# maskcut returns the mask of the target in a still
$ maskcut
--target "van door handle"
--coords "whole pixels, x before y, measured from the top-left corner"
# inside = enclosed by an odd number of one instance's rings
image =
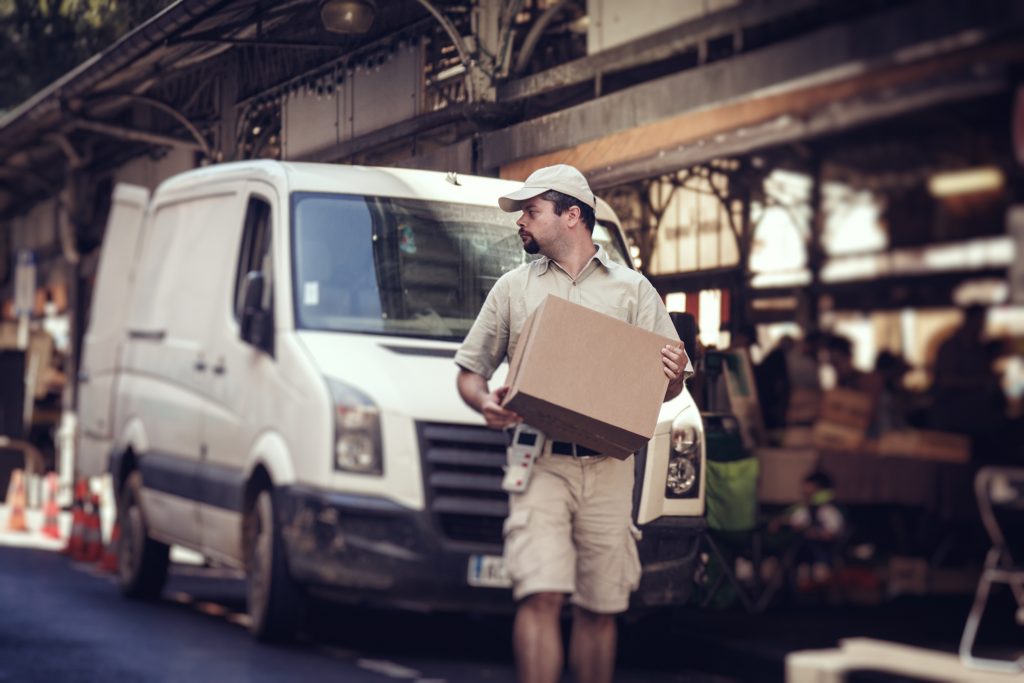
[[[162,341],[166,334],[165,330],[154,330],[130,329],[128,332],[129,339],[133,339],[155,341]]]
[[[200,358],[195,361],[194,365],[194,369],[198,372],[204,372],[206,369],[206,364],[204,358]]]
[[[226,371],[226,367],[224,358],[220,358],[212,369],[212,372],[216,375],[223,375]]]

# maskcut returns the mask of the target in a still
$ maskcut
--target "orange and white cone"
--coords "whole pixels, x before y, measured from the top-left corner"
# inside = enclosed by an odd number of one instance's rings
[[[118,521],[115,519],[111,532],[111,536],[109,541],[106,545],[103,550],[102,556],[97,564],[99,568],[103,571],[116,574],[119,568],[118,559],[118,545],[120,541],[120,529]]]
[[[84,480],[80,480],[75,483],[72,517],[72,528],[66,545],[62,552],[75,560],[81,560],[84,544],[85,520],[85,498],[87,491],[87,485]]]
[[[58,477],[56,473],[51,472],[46,475],[46,488],[47,496],[44,505],[44,522],[41,530],[44,535],[54,539],[59,539],[61,535],[59,527],[59,509],[56,500],[58,485]]]
[[[99,514],[99,498],[95,494],[89,498],[90,504],[85,516],[82,551],[77,559],[86,562],[95,562],[100,559],[102,552],[102,537]]]
[[[8,531],[17,532],[29,531],[25,519],[25,502],[26,504],[23,470],[17,469],[12,472],[7,498],[7,505],[9,509],[9,514],[7,526]]]

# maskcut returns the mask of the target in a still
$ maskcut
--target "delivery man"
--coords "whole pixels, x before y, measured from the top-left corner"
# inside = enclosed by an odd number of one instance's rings
[[[612,459],[573,443],[549,441],[538,459],[526,490],[510,494],[510,513],[505,523],[505,558],[517,604],[513,642],[519,680],[532,683],[556,682],[561,678],[563,663],[560,615],[565,595],[570,595],[574,610],[569,650],[570,667],[577,682],[598,683],[612,680],[616,648],[615,614],[626,611],[630,593],[638,587],[641,570],[630,517],[633,487],[633,459]],[[500,405],[509,387],[489,389],[488,381],[497,367],[514,353],[524,322],[546,295],[552,294],[667,337],[679,339],[661,299],[646,277],[616,262],[592,239],[596,201],[585,177],[574,167],[559,164],[533,172],[522,188],[497,200],[505,212],[522,212],[516,222],[525,252],[542,256],[503,275],[493,287],[455,359],[460,368],[456,384],[465,403],[482,414],[489,428],[513,428],[522,418]],[[680,394],[690,364],[681,344],[662,348],[662,364],[669,381],[665,401]]]

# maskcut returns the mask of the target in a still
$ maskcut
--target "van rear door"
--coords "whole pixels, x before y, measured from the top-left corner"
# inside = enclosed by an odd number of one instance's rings
[[[127,184],[118,184],[115,188],[101,252],[90,309],[88,325],[84,338],[81,366],[78,376],[79,392],[80,435],[77,468],[78,476],[95,476],[105,472],[113,434],[111,415],[113,391],[125,336],[125,319],[131,278],[144,216],[150,194],[146,188]]]

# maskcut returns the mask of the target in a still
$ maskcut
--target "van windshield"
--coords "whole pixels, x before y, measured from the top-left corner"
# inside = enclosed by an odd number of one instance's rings
[[[533,257],[524,253],[514,222],[516,216],[491,207],[419,200],[315,193],[293,193],[291,202],[296,323],[299,328],[394,335],[461,341],[472,325],[489,290],[501,275]],[[593,237],[619,264],[629,262],[615,228],[598,223]]]

